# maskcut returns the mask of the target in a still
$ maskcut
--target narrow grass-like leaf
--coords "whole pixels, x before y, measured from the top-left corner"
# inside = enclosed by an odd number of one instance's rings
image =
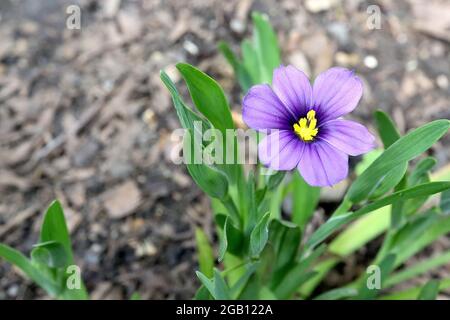
[[[274,173],[266,176],[267,181],[266,184],[268,190],[272,190],[279,186],[280,184],[283,180],[286,174],[286,171],[278,171]]]
[[[247,92],[253,84],[252,78],[250,74],[245,67],[242,62],[240,62],[229,46],[226,42],[220,41],[218,47],[219,49],[224,56],[228,62],[233,68],[235,75],[240,85],[243,92]]]
[[[450,190],[449,190],[442,192],[440,202],[440,208],[443,214],[449,215],[450,213]]]
[[[201,228],[196,228],[195,233],[197,247],[199,267],[200,271],[209,278],[213,276],[214,258],[213,251],[211,247],[208,238]]]
[[[196,271],[196,274],[199,279],[203,285],[209,292],[213,297],[214,299],[218,299],[215,294],[215,287],[213,281],[211,280],[205,275],[199,271]]]
[[[374,299],[378,294],[384,283],[390,274],[393,270],[395,266],[395,260],[396,256],[392,254],[388,254],[377,266],[379,268],[380,274],[368,274],[364,277],[359,289],[359,293],[356,299],[361,299],[365,300],[370,299]],[[370,286],[371,277],[380,281],[380,288]]]
[[[354,288],[336,288],[338,289],[333,289],[329,291],[323,293],[315,297],[314,300],[338,300],[347,298],[351,298],[357,296],[358,292],[358,290]]]
[[[411,186],[423,183],[429,181],[429,176],[428,174],[431,169],[436,165],[437,161],[435,158],[431,157],[427,157],[423,159],[416,165],[416,166],[412,172],[408,180],[408,184]]]
[[[58,284],[54,280],[49,278],[45,276],[33,265],[31,261],[18,251],[6,245],[0,244],[0,257],[19,268],[22,271],[32,280],[50,294],[55,297],[59,294],[60,288]]]
[[[214,297],[218,300],[228,300],[231,298],[228,286],[227,285],[221,275],[219,271],[215,267],[214,269],[214,293],[215,291]]]
[[[289,269],[290,269],[297,259],[301,238],[301,232],[300,227],[290,222],[279,220],[272,220],[269,229],[269,242],[273,247],[275,255],[274,261],[271,262],[273,273],[271,283],[272,285],[279,283]]]
[[[374,116],[377,127],[378,132],[385,148],[386,149],[396,141],[400,138],[400,134],[397,129],[393,121],[389,116],[389,115],[384,112],[380,110],[374,111]]]
[[[386,206],[375,211],[359,219],[352,224],[345,230],[338,235],[329,245],[329,251],[335,255],[342,257],[345,257],[351,254],[363,246],[371,240],[383,233],[389,225],[390,221],[390,207]]]
[[[408,245],[403,246],[403,249],[398,251],[396,260],[397,266],[404,262],[412,256],[444,235],[450,233],[450,216],[443,216],[435,220],[433,224],[430,226],[411,243]]]
[[[431,270],[450,263],[450,251],[443,254],[438,254],[435,256],[427,259],[412,266],[400,271],[393,274],[389,277],[385,283],[385,288],[387,288],[408,280],[418,276]]]
[[[193,101],[197,108],[212,124],[216,128],[225,133],[225,129],[234,129],[234,125],[228,103],[222,89],[216,81],[201,71],[186,63],[178,63],[176,66],[182,75],[187,85]]]
[[[233,254],[233,255],[240,256],[244,250],[243,245],[244,238],[241,232],[233,223],[233,219],[227,215],[221,214],[216,214],[215,217],[216,223],[218,224],[222,231],[219,250],[219,261],[223,260],[224,256],[227,251]]]
[[[267,83],[271,83],[273,70],[280,65],[280,51],[276,35],[266,15],[255,12],[252,15],[254,27],[254,47],[259,59],[259,63],[262,68],[261,80]]]
[[[228,247],[228,240],[227,233],[229,217],[227,216],[224,224],[223,229],[222,235],[220,239],[218,257],[218,261],[220,262],[223,260]]]
[[[429,148],[447,132],[450,127],[450,121],[442,119],[431,122],[409,133],[395,142],[362,173],[352,185],[347,193],[346,198],[354,203],[358,203],[365,199],[379,184],[386,174],[388,172],[399,165],[412,159],[424,152]]]
[[[224,200],[228,195],[228,181],[225,175],[221,172],[203,163],[196,163],[190,156],[193,154],[188,150],[192,150],[195,141],[193,130],[187,129],[190,134],[184,137],[183,144],[184,155],[186,159],[186,165],[189,172],[192,177],[199,187],[207,194],[212,197]]]
[[[311,186],[306,183],[297,171],[293,173],[292,180],[293,189],[292,194],[292,221],[296,224],[300,226],[301,230],[305,228],[316,208],[320,197],[320,188]]]
[[[286,299],[290,297],[299,290],[302,285],[313,278],[318,274],[318,270],[312,267],[315,261],[323,254],[326,249],[326,245],[321,245],[313,251],[306,257],[303,257],[297,261],[297,263],[287,270],[285,276],[281,280],[276,283],[271,283],[271,288],[278,298],[282,299]]]
[[[398,292],[391,293],[380,297],[380,300],[413,300],[417,299],[423,287],[414,287]],[[446,289],[450,288],[450,279],[447,278],[440,281],[439,290],[440,291],[446,290]]]
[[[268,222],[269,224],[270,213],[266,213],[260,220],[252,231],[250,235],[250,255],[253,257],[258,257],[261,252],[264,248],[267,242],[268,238]]]
[[[243,65],[246,70],[250,76],[252,84],[258,84],[263,82],[261,75],[261,65],[259,62],[259,58],[251,42],[246,39],[241,44],[241,48],[243,59]]]
[[[209,123],[194,112],[188,107],[186,105],[180,95],[173,82],[164,71],[160,71],[160,77],[162,81],[170,92],[177,115],[183,128],[187,129],[191,129],[195,131],[201,136],[206,130],[210,128]],[[202,126],[196,126],[194,122],[200,123]]]
[[[418,300],[435,300],[439,292],[440,281],[434,279],[429,281],[424,285],[418,296]]]
[[[35,245],[34,244],[34,248],[31,253],[32,260],[47,266],[51,268],[62,268],[68,266],[68,259],[67,255],[66,250],[62,244],[58,242],[54,241],[49,241]]]
[[[291,297],[300,287],[303,284],[315,275],[317,275],[315,271],[304,271],[301,265],[297,265],[297,266],[290,270],[290,271],[285,277],[283,281],[274,291],[274,293],[278,299],[287,299]]]
[[[307,247],[313,247],[324,240],[335,231],[344,225],[355,219],[375,210],[391,204],[397,201],[402,200],[429,195],[441,192],[450,188],[450,182],[432,182],[416,186],[411,188],[399,191],[383,198],[375,201],[354,212],[351,212],[331,217],[326,223],[320,226],[307,242]]]
[[[54,241],[62,244],[65,249],[67,256],[67,264],[73,264],[74,262],[71,242],[62,207],[58,200],[52,202],[48,208],[46,213],[44,219],[41,229],[40,238],[40,243]]]

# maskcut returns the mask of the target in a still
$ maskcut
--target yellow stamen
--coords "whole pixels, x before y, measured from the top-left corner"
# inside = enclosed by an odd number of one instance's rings
[[[313,141],[315,136],[318,134],[317,121],[315,117],[316,114],[314,110],[310,110],[307,114],[306,118],[301,118],[298,122],[293,125],[294,130],[296,133],[303,141],[308,142]]]

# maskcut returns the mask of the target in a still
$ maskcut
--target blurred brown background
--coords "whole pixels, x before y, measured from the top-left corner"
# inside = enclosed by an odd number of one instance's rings
[[[196,288],[194,226],[202,226],[214,240],[208,201],[193,184],[184,167],[174,165],[168,157],[175,144],[170,139],[171,130],[180,127],[169,98],[159,79],[159,70],[164,68],[187,98],[186,90],[174,67],[175,62],[186,61],[209,73],[219,81],[228,95],[235,111],[240,112],[240,93],[230,68],[217,50],[218,40],[226,40],[236,49],[243,38],[251,34],[249,12],[257,10],[268,14],[278,34],[284,63],[292,63],[312,76],[334,65],[340,65],[355,69],[365,82],[364,97],[353,116],[371,126],[371,111],[379,108],[389,111],[403,132],[437,118],[450,118],[450,2],[445,0],[388,1],[332,0],[309,1],[233,0],[141,0],[96,0],[1,0],[0,8],[0,241],[28,253],[37,238],[43,212],[52,199],[57,198],[63,203],[68,220],[77,261],[92,297],[128,299],[134,291],[144,298],[191,298]],[[26,280],[12,266],[0,261],[0,299],[46,298],[45,293]],[[430,151],[443,167],[450,159],[450,136],[448,135]],[[66,7],[74,4],[81,8],[81,30],[66,29]],[[381,11],[381,29],[369,30],[367,7],[376,4]],[[359,262],[353,259],[342,268],[341,278],[352,277]],[[436,247],[449,245],[448,239],[443,239]]]

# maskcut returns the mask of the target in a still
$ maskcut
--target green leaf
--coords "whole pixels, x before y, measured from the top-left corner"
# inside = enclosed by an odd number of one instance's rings
[[[175,86],[165,72],[161,71],[160,75],[161,79],[168,89],[171,94],[176,111],[182,126],[187,129],[187,133],[184,137],[183,144],[184,155],[188,170],[193,179],[202,190],[210,196],[221,199],[225,198],[228,193],[228,182],[225,176],[215,169],[197,160],[195,155],[202,154],[202,146],[196,143],[196,137],[200,137],[202,142],[203,132],[210,127],[208,123],[196,114],[184,104]]]
[[[242,275],[233,285],[230,290],[231,295],[234,297],[238,298],[245,289],[245,288],[248,284],[248,283],[257,269],[258,263],[247,263],[245,266],[246,271]]]
[[[223,260],[224,256],[227,251],[233,254],[233,255],[240,256],[243,250],[243,243],[244,239],[243,235],[239,229],[234,226],[233,221],[229,216],[222,214],[216,214],[215,218],[216,222],[219,226],[222,231],[220,240],[219,255],[219,261]]]
[[[395,142],[360,175],[351,186],[347,193],[346,198],[352,202],[357,203],[367,198],[389,171],[401,164],[411,160],[425,151],[429,148],[447,132],[450,126],[450,121],[442,119],[431,122],[409,133]]]
[[[287,221],[277,220],[272,220],[269,229],[269,242],[273,247],[276,257],[273,264],[274,274],[272,278],[272,283],[278,283],[281,278],[285,276],[286,270],[290,268],[297,258],[301,239],[301,232],[300,227]]]
[[[67,265],[75,264],[74,263],[72,248],[71,242],[62,207],[59,201],[55,200],[50,205],[45,215],[43,223],[41,229],[40,239],[40,243],[51,242],[57,242],[61,244],[64,248],[66,252],[67,256]]]
[[[214,282],[211,280],[209,278],[199,271],[196,271],[196,274],[199,279],[203,285],[209,292],[213,297],[214,299],[218,299],[215,296],[215,289]]]
[[[247,92],[253,84],[251,76],[243,64],[243,63],[238,60],[236,56],[230,48],[226,42],[220,41],[218,47],[219,49],[233,69],[236,77],[240,85],[243,92]]]
[[[421,287],[412,287],[400,292],[396,292],[380,297],[381,300],[412,300],[417,299],[422,289]],[[439,290],[442,291],[449,288],[450,286],[450,279],[442,279],[444,280],[440,281]]]
[[[397,261],[398,265],[404,262],[412,256],[444,235],[448,234],[450,231],[450,216],[438,216],[438,219],[430,226],[411,243],[408,245],[403,246],[402,250],[398,250]]]
[[[266,15],[255,12],[252,15],[254,27],[254,47],[257,54],[260,65],[262,68],[261,80],[267,83],[271,83],[273,70],[280,65],[280,51],[276,35]]]
[[[323,293],[315,297],[313,300],[338,300],[346,298],[351,298],[357,296],[358,292],[358,290],[354,288],[336,288],[338,289],[333,289],[329,291]]]
[[[130,300],[139,301],[137,300],[142,300],[142,299],[141,295],[137,292],[133,292],[135,293],[131,293],[133,294],[131,295]]]
[[[431,270],[450,263],[450,251],[443,254],[437,254],[436,256],[429,258],[414,265],[391,275],[387,280],[384,286],[386,288],[393,286],[418,276],[427,272]]]
[[[436,210],[432,209],[424,214],[416,218],[409,222],[405,225],[393,235],[388,247],[389,252],[398,254],[413,244],[415,239],[418,239],[420,235],[428,229],[436,220],[440,218],[437,214]]]
[[[368,198],[371,200],[379,198],[385,194],[391,189],[396,186],[401,182],[407,171],[408,165],[407,161],[395,167],[386,174],[379,182],[375,189],[369,193]]]
[[[228,223],[229,217],[227,216],[224,224],[222,236],[220,239],[220,242],[218,256],[218,261],[220,262],[223,260],[228,247],[228,240],[227,235]]]
[[[447,215],[450,214],[450,190],[448,190],[443,192],[442,191],[440,202],[440,208],[442,211],[442,213]]]
[[[375,149],[367,153],[362,156],[362,161],[361,161],[357,164],[355,168],[355,172],[358,176],[362,174],[383,152],[383,149]]]
[[[434,279],[427,282],[419,293],[418,300],[435,300],[439,292],[440,281],[436,280],[435,281]]]
[[[267,242],[268,238],[268,228],[270,213],[268,212],[261,218],[252,231],[250,235],[250,257],[258,257],[261,252],[264,248]]]
[[[60,286],[55,282],[51,279],[46,276],[42,273],[33,265],[31,261],[18,251],[6,245],[0,244],[0,257],[4,259],[8,262],[14,265],[24,272],[28,277],[54,297],[56,297],[60,291]]]
[[[437,161],[435,158],[431,157],[426,157],[419,162],[411,174],[408,180],[408,185],[412,186],[420,184],[427,182],[429,182],[429,171],[436,165]]]
[[[400,135],[394,124],[393,120],[384,112],[380,110],[374,111],[375,120],[380,137],[383,142],[385,149],[387,148],[400,138]]]
[[[31,253],[32,260],[51,268],[62,268],[68,266],[68,260],[66,251],[64,247],[61,243],[54,241],[46,241],[48,242],[41,243],[34,245],[34,248]]]
[[[298,291],[301,297],[305,299],[309,297],[314,290],[320,283],[324,279],[328,272],[332,269],[339,263],[339,259],[336,257],[330,257],[320,261],[314,266],[313,271],[315,271],[315,275],[302,284]]]
[[[383,207],[357,220],[342,232],[338,234],[336,238],[329,244],[329,251],[333,254],[344,258],[362,247],[371,240],[382,234],[386,230],[390,223],[390,207]]]
[[[305,228],[313,214],[316,208],[320,198],[320,188],[311,186],[306,183],[297,171],[293,173],[292,180],[293,189],[292,194],[292,221],[296,224],[300,226],[301,230]]]
[[[391,204],[397,201],[402,200],[429,195],[441,192],[450,188],[450,182],[431,182],[421,185],[420,185],[407,189],[396,192],[390,195],[375,201],[356,211],[343,214],[331,217],[326,223],[321,225],[313,234],[307,243],[307,247],[313,247],[324,240],[335,231],[344,225],[355,219],[375,210]]]
[[[213,280],[210,279],[198,270],[196,273],[199,279],[215,300],[230,300],[230,293],[228,288],[224,280],[217,269],[214,269],[214,273]]]
[[[249,40],[244,40],[241,44],[241,48],[243,59],[243,64],[245,68],[249,74],[253,84],[259,84],[264,82],[261,78],[261,72],[260,68],[262,68],[261,64],[260,64],[258,56],[252,44]]]
[[[219,300],[229,300],[230,298],[229,288],[222,277],[220,273],[217,269],[214,269],[214,279],[215,293],[214,297]]]
[[[176,66],[179,71],[186,82],[192,99],[197,108],[212,124],[216,128],[225,133],[227,129],[235,129],[228,103],[222,89],[216,81],[201,71],[190,65],[185,63],[178,63]]]
[[[274,173],[266,176],[267,177],[266,180],[267,180],[266,185],[268,190],[272,190],[278,187],[283,180],[286,174],[286,171],[278,171]]]
[[[205,131],[210,128],[210,126],[207,121],[192,111],[183,101],[173,82],[164,71],[160,71],[160,77],[162,81],[170,92],[177,115],[183,128],[193,130],[198,133],[201,137]],[[200,123],[202,126],[196,126],[194,122]]]
[[[279,286],[277,286],[273,293],[280,299],[289,299],[299,288],[303,284],[315,275],[316,275],[316,271],[306,271],[301,264],[298,264],[288,272]]]
[[[191,152],[186,150],[192,150],[192,146],[195,140],[189,137],[193,137],[193,133],[191,129],[187,129],[190,134],[184,136],[183,147],[185,157],[187,157],[186,161],[186,165],[189,172],[191,176],[200,188],[207,194],[212,197],[217,198],[222,200],[226,198],[228,194],[228,181],[225,175],[219,171],[214,168],[202,163],[195,163],[195,161],[191,161],[190,157],[186,155]]]
[[[194,300],[211,300],[212,298],[212,297],[207,288],[203,285],[201,285],[196,292],[194,298]]]
[[[214,260],[213,251],[210,245],[207,237],[201,228],[196,228],[195,233],[197,246],[199,265],[200,271],[208,277],[213,277]]]
[[[317,275],[318,271],[314,269],[311,271],[313,263],[324,253],[326,249],[326,245],[321,245],[310,253],[309,255],[300,259],[293,267],[288,270],[283,278],[277,283],[272,283],[271,287],[278,298],[282,299],[286,299],[290,297],[304,284],[313,278]]]
[[[368,273],[364,278],[359,289],[359,293],[356,299],[362,299],[366,300],[369,299],[373,299],[377,296],[385,281],[393,270],[395,266],[395,262],[396,256],[392,254],[389,254],[380,262],[378,266],[380,270],[379,279],[381,284],[380,289],[376,288],[372,288],[368,286],[369,277],[373,277],[377,275]]]
[[[255,185],[256,185],[254,173],[253,171],[250,171],[248,175],[246,190],[246,207],[245,212],[243,216],[248,222],[244,224],[249,226],[250,230],[254,227],[255,223],[259,220],[257,209],[255,190]]]

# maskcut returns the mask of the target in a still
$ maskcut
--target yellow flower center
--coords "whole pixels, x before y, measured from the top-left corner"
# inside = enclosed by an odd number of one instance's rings
[[[310,110],[307,114],[306,118],[304,117],[299,120],[297,124],[296,122],[293,126],[295,132],[303,141],[308,142],[313,141],[315,136],[318,134],[317,121],[315,117],[316,114],[314,110]]]

